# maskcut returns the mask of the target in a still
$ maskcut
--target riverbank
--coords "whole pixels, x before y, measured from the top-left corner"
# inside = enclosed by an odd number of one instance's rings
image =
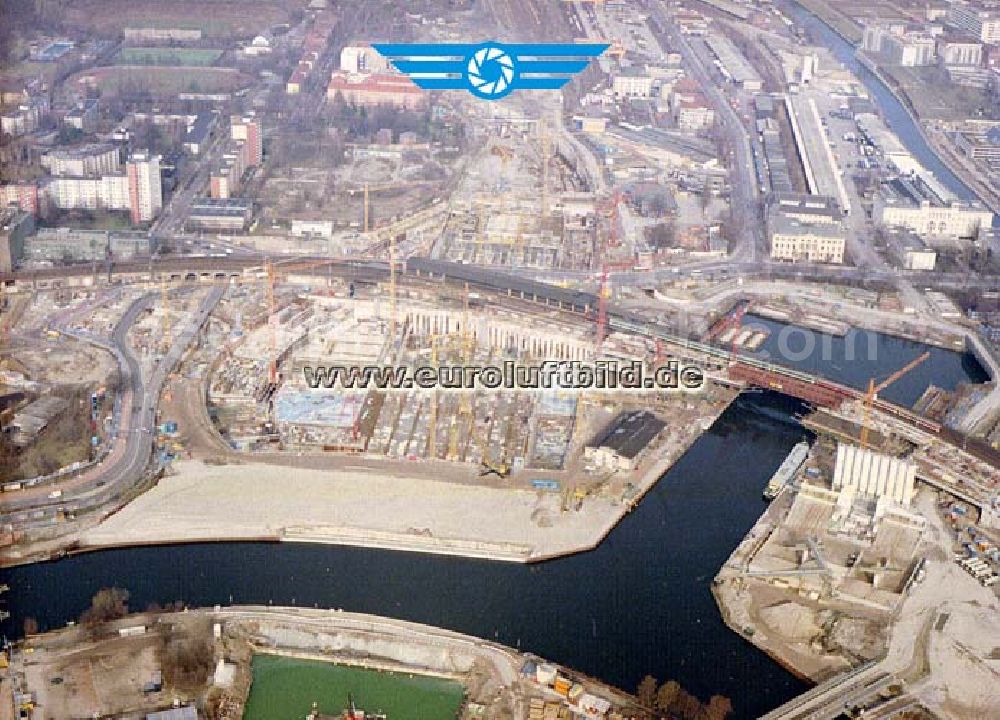
[[[862,54],[855,52],[854,56],[858,63],[866,69],[897,102],[909,119],[930,153],[964,189],[968,195],[978,198],[986,204],[985,200],[974,190],[965,170],[943,154],[931,139],[906,93],[897,87],[895,81],[884,73],[876,64]],[[815,3],[804,0],[790,0],[793,4],[816,19],[847,44],[856,49],[860,42],[860,37],[854,37],[854,33],[846,32],[833,15],[834,11],[825,3]],[[1000,209],[991,204],[990,208],[995,212],[1000,213]],[[946,178],[937,178],[947,185]],[[907,145],[907,150],[914,151]]]
[[[32,697],[40,717],[105,716],[137,711],[143,714],[170,706],[175,702],[223,711],[230,717],[241,717],[252,693],[254,657],[262,655],[398,674],[400,683],[413,683],[414,676],[450,681],[461,685],[460,703],[475,713],[513,710],[513,717],[526,718],[528,706],[540,702],[559,708],[580,708],[587,698],[606,703],[628,717],[637,707],[635,698],[609,685],[500,644],[427,625],[357,613],[288,607],[240,606],[167,612],[148,612],[89,627],[72,627],[30,637],[12,651],[10,668],[0,672],[0,696],[20,692]],[[324,688],[306,681],[283,710],[294,708],[297,717],[304,717]],[[572,702],[552,689],[556,675],[580,689]],[[191,674],[192,665],[202,669]]]
[[[859,63],[872,73],[896,99],[907,114],[924,142],[937,158],[955,177],[959,179],[969,192],[993,212],[1000,213],[1000,203],[996,200],[995,193],[991,195],[980,191],[981,180],[974,176],[970,177],[969,171],[952,157],[953,148],[947,141],[936,134],[932,135],[917,111],[909,93],[904,89],[895,76],[881,67],[876,60],[859,50],[855,55]],[[933,90],[932,86],[927,88],[928,92]]]
[[[181,460],[152,488],[101,521],[46,545],[44,556],[27,548],[4,555],[6,565],[24,564],[53,556],[132,546],[251,541],[312,543],[414,552],[521,563],[533,563],[595,549],[729,405],[737,392],[719,386],[701,414],[701,423],[683,427],[668,426],[628,478],[631,488],[627,493],[606,491],[606,478],[569,509],[563,492],[533,489],[524,473],[493,486],[437,480],[463,468],[453,463],[399,463],[391,474],[361,457],[349,457],[334,470],[271,465],[248,458],[238,463],[213,463],[200,460]],[[561,481],[591,488],[599,478],[566,478]],[[467,473],[477,473],[476,467],[464,466]]]
[[[891,605],[875,608],[872,593],[858,593],[858,584],[849,578],[849,569],[829,560],[835,550],[822,538],[814,540],[832,571],[827,580],[834,591],[808,590],[791,569],[759,572],[769,561],[758,557],[774,550],[775,539],[816,511],[815,506],[804,515],[797,499],[791,512],[793,490],[785,490],[764,513],[717,575],[712,591],[727,625],[792,672],[822,685],[796,710],[804,717],[807,710],[841,711],[844,696],[859,706],[890,708],[919,702],[936,713],[962,720],[993,717],[1000,708],[1000,693],[985,691],[994,673],[990,666],[998,630],[996,593],[962,571],[951,557],[953,533],[945,526],[938,509],[940,496],[930,488],[921,488],[905,525],[920,529],[913,554],[921,569],[899,587],[890,587]],[[875,681],[855,685],[851,691],[837,686],[842,679],[870,670],[874,677],[892,675],[898,687],[891,696],[882,696]],[[882,526],[876,533],[899,533],[901,527]],[[907,542],[891,543],[897,553]]]

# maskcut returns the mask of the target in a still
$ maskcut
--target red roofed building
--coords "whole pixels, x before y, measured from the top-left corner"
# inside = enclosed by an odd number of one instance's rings
[[[348,104],[366,106],[389,105],[401,108],[414,109],[425,107],[427,103],[427,93],[419,88],[407,77],[402,75],[376,74],[364,76],[360,75],[348,75],[344,73],[334,73],[328,86],[327,98],[333,100],[339,93]]]

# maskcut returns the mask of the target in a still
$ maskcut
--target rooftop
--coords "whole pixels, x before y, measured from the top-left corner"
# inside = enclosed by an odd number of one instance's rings
[[[782,193],[775,196],[770,208],[773,213],[782,214],[811,215],[839,220],[843,217],[837,199],[830,196],[813,195],[793,193]]]
[[[926,202],[933,206],[944,207],[948,204],[947,199],[943,197],[919,176],[910,177],[906,176],[899,176],[883,183],[880,187],[880,194],[883,200],[887,205],[917,207]]]
[[[846,236],[844,228],[838,223],[809,223],[778,213],[771,220],[771,227],[772,233],[782,235],[806,235],[821,236],[833,239],[842,239]]]
[[[199,113],[193,123],[189,126],[184,139],[184,143],[194,143],[201,144],[207,139],[215,123],[215,116],[210,113]]]
[[[58,158],[67,159],[72,159],[88,157],[118,150],[118,147],[109,143],[90,143],[85,145],[69,148],[57,148],[47,153],[47,155]]]
[[[643,410],[637,410],[622,413],[587,446],[594,447],[607,447],[623,458],[633,459],[662,431],[666,424],[650,412]]]
[[[252,206],[252,200],[244,198],[231,198],[198,198],[192,202],[190,212],[191,216],[203,216],[207,215],[216,216],[224,215],[237,217],[250,213]]]

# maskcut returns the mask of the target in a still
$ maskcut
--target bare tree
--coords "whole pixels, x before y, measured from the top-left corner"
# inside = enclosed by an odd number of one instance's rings
[[[130,595],[127,590],[116,587],[100,589],[92,598],[91,606],[81,615],[81,623],[88,628],[94,628],[112,620],[119,619],[127,614],[127,601]]]
[[[640,704],[646,707],[653,707],[657,689],[657,681],[652,675],[646,675],[639,684],[637,694]]]
[[[24,636],[36,635],[39,631],[39,626],[37,621],[34,617],[28,616],[24,618],[23,625]]]
[[[669,680],[659,687],[656,696],[656,708],[662,711],[669,711],[681,690],[679,683],[673,680]]]

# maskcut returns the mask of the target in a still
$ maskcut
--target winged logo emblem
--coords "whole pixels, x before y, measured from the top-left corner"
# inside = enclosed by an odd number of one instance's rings
[[[376,43],[371,46],[388,60],[396,69],[409,76],[418,87],[430,90],[465,90],[482,99],[498,100],[517,90],[544,90],[559,89],[610,46],[604,43],[515,44],[490,41],[477,44],[408,44]]]

